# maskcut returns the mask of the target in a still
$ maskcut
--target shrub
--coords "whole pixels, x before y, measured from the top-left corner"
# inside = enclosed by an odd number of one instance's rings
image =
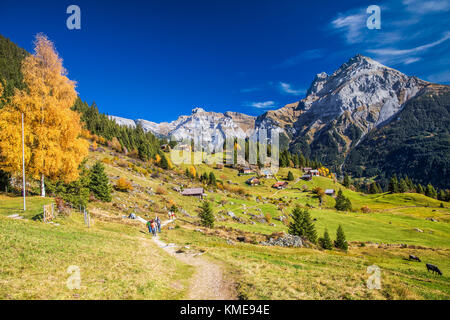
[[[361,209],[361,212],[364,213],[370,213],[371,211],[371,209],[369,207],[365,206],[364,205]]]
[[[267,223],[271,223],[272,219],[271,215],[269,214],[271,213],[266,213],[265,216],[265,221],[266,219]]]
[[[159,195],[163,195],[167,194],[167,191],[163,188],[159,186],[156,188],[156,189],[155,193]]]
[[[130,181],[129,181],[125,178],[122,177],[118,179],[115,186],[115,189],[119,191],[126,192],[133,190],[133,187]]]

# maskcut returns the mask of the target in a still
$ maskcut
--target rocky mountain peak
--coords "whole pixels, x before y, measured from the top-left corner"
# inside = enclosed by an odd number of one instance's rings
[[[191,114],[193,115],[199,113],[204,113],[206,112],[203,108],[199,107],[192,109]]]

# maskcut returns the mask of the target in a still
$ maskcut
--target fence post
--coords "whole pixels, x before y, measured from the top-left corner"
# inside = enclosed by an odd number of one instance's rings
[[[52,202],[51,207],[51,214],[53,220],[55,218],[54,209],[54,205]]]
[[[43,222],[45,223],[46,222],[46,218],[45,205],[43,205]]]

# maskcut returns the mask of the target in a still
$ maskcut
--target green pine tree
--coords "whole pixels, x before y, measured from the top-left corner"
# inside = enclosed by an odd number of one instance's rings
[[[350,199],[344,196],[342,191],[341,188],[338,192],[338,194],[335,200],[335,206],[336,210],[341,211],[351,211],[352,209],[352,205]]]
[[[420,184],[418,184],[417,189],[417,191],[416,192],[420,194],[425,194],[425,191],[422,185]]]
[[[213,172],[210,172],[209,177],[209,184],[213,186],[216,186],[216,178]]]
[[[108,177],[105,172],[105,168],[103,164],[98,160],[91,169],[90,172],[89,190],[98,199],[105,202],[111,202],[112,199],[111,194],[111,186]]]
[[[168,161],[165,155],[164,154],[160,154],[161,160],[159,164],[160,167],[165,170],[169,169],[169,166]]]
[[[319,238],[319,243],[322,248],[328,250],[332,250],[333,245],[327,229],[325,229],[324,234],[322,238]]]
[[[401,179],[399,182],[398,187],[400,193],[404,193],[408,191],[408,187],[407,183],[405,179]]]
[[[214,222],[215,220],[211,204],[210,202],[205,200],[206,201],[203,201],[200,207],[200,211],[199,216],[201,220],[201,224],[205,227],[213,228],[214,226]]]
[[[436,198],[437,197],[437,193],[434,187],[430,184],[428,184],[425,191],[425,195],[432,198]]]
[[[293,221],[289,225],[288,233],[294,235],[299,236],[308,240],[313,243],[316,243],[317,239],[317,234],[313,223],[308,210],[303,210],[297,206],[293,211],[291,215]]]
[[[288,173],[287,180],[290,181],[294,181],[294,176],[292,172],[290,170]]]
[[[351,187],[350,186],[350,178],[348,174],[345,174],[343,182],[343,186],[345,186],[347,188]]]
[[[399,189],[398,180],[395,174],[390,180],[388,188],[388,191],[392,193],[398,193]]]
[[[339,225],[336,235],[336,239],[334,243],[335,247],[346,251],[348,250],[348,245],[343,229],[341,225]]]

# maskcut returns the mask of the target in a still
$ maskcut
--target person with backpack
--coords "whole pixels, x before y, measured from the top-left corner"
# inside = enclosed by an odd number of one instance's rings
[[[156,221],[158,233],[161,233],[161,221],[159,217],[156,217]]]

